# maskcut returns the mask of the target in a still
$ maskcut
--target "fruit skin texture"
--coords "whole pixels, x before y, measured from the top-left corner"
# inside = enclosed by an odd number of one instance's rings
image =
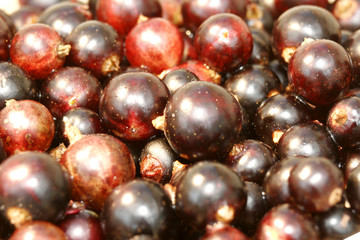
[[[40,103],[33,100],[20,100],[11,102],[4,108],[0,111],[0,136],[4,143],[4,147],[8,156],[9,156],[20,151],[34,150],[32,151],[46,151],[50,146],[55,133],[55,124],[52,115],[46,107]]]
[[[224,88],[233,94],[240,103],[241,105],[249,115],[251,120],[255,114],[257,109],[261,103],[263,101],[268,98],[268,96],[274,93],[281,91],[282,87],[279,80],[276,76],[267,66],[259,65],[250,65],[250,64],[243,67],[235,74],[227,79],[224,84]]]
[[[171,202],[164,190],[160,185],[154,182],[141,179],[137,179],[120,185],[116,188],[114,190],[107,199],[101,214],[101,219],[104,231],[109,239],[115,240],[130,239],[137,235],[148,235],[153,237],[149,239],[173,239],[172,232],[174,225],[179,223],[175,216],[175,213],[171,207]]]
[[[160,138],[149,141],[142,150],[139,158],[140,172],[142,178],[147,178],[159,183],[162,184],[168,183],[170,181],[173,174],[174,163],[177,159],[177,155],[173,151],[167,142],[165,138]]]
[[[360,168],[359,166],[357,167],[351,171],[348,177],[346,189],[346,194],[348,201],[349,201],[352,208],[353,209],[358,213],[360,213]]]
[[[14,32],[16,32],[26,25],[36,23],[38,20],[39,15],[43,12],[39,9],[35,7],[31,6],[23,6],[17,10],[10,15],[13,20],[16,31]]]
[[[267,170],[277,161],[277,159],[270,146],[260,141],[251,139],[246,140],[233,145],[232,149],[224,161],[226,165],[230,166],[238,175],[242,177],[244,181],[251,181],[256,183],[261,184],[265,175]]]
[[[360,87],[360,46],[360,29],[359,29],[350,33],[350,35],[342,44],[347,51],[350,55],[353,63],[353,67],[354,71],[352,86],[356,87]]]
[[[70,137],[66,127],[68,122],[72,126],[76,127],[80,131],[82,135],[86,135],[98,133],[104,133],[106,132],[103,126],[99,116],[95,111],[86,108],[78,107],[69,110],[58,123],[58,133],[62,136],[58,136],[68,145],[68,138]]]
[[[185,84],[192,81],[198,81],[199,79],[197,75],[192,72],[188,70],[184,69],[180,68],[182,69],[176,69],[171,71],[165,75],[162,79],[163,82],[165,83],[169,90],[171,95],[179,88]]]
[[[329,4],[328,0],[277,0],[259,0],[260,4],[262,5],[270,11],[274,18],[278,18],[282,13],[289,9],[299,5],[313,5],[318,6],[323,8],[327,8]]]
[[[301,45],[305,38],[318,39],[328,39],[336,42],[340,42],[340,25],[332,14],[325,9],[317,6],[305,5],[307,6],[297,6],[292,8],[285,12],[275,21],[272,32],[273,40],[273,49],[278,58],[282,60],[283,63],[288,63],[292,53]]]
[[[58,240],[67,240],[69,239],[65,233],[58,227],[55,225],[48,222],[42,221],[35,221],[24,225],[17,229],[9,239],[10,240],[21,240],[28,239],[30,235],[30,239],[36,239],[41,240],[45,239]]]
[[[229,225],[226,225],[222,226],[218,226],[220,227],[215,226],[215,228],[207,231],[201,238],[200,240],[226,240],[230,239],[235,240],[248,240],[247,236],[238,229],[235,227]]]
[[[310,108],[305,105],[294,96],[290,94],[279,94],[265,99],[257,109],[255,116],[253,120],[255,131],[259,139],[267,144],[272,147],[276,146],[280,138],[285,131],[292,126],[299,124],[304,123],[311,120]]]
[[[351,209],[346,207],[342,204],[340,204],[323,213],[319,214],[315,216],[316,221],[323,239],[344,239],[351,236],[353,234],[357,233],[360,229],[360,219],[358,215]]]
[[[164,113],[165,118],[164,131],[166,137],[171,147],[182,157],[191,161],[195,161],[203,159],[212,159],[224,156],[230,149],[240,133],[242,114],[240,106],[236,99],[227,91],[222,87],[212,83],[200,81],[195,81],[186,84],[177,90],[170,98],[165,108]]]
[[[293,169],[290,174],[289,181],[290,190],[295,201],[298,205],[303,206],[306,210],[306,212],[325,212],[341,201],[341,198],[344,191],[344,181],[342,173],[338,167],[328,159],[319,157],[309,157],[298,163]]]
[[[34,81],[18,66],[9,62],[0,62],[0,79],[1,83],[0,92],[0,109],[4,108],[7,100],[13,99],[17,100],[26,99],[36,99],[38,94],[38,89],[35,81]]]
[[[55,69],[62,67],[65,61],[65,56],[67,55],[66,48],[64,53],[61,48],[65,46],[68,48],[63,42],[63,40],[57,32],[49,26],[41,23],[36,23],[24,27],[15,34],[11,42],[10,49],[10,56],[12,63],[19,65],[22,68],[35,79],[43,79]]]
[[[192,72],[198,77],[200,81],[205,81],[215,83],[220,85],[221,83],[221,78],[220,74],[215,71],[207,66],[206,64],[201,61],[192,59],[184,62],[181,64],[173,68],[169,69],[163,72],[171,71],[179,69],[184,69]]]
[[[99,112],[100,116],[105,127],[115,135],[121,139],[129,141],[144,141],[158,133],[152,124],[153,120],[162,114],[170,94],[165,84],[161,80],[151,73],[139,72],[119,74],[113,78],[105,88],[100,101]]]
[[[12,33],[11,33],[10,29],[4,20],[0,18],[0,60],[3,61],[7,61],[9,58],[9,45],[11,41],[12,37]]]
[[[77,25],[87,20],[92,19],[92,15],[89,10],[87,5],[81,3],[66,1],[56,4],[55,4],[48,8],[39,15],[37,22],[46,24],[50,26],[57,31],[62,38],[66,38]]]
[[[339,145],[344,148],[355,148],[360,146],[360,97],[353,96],[348,98],[343,99],[333,105],[333,106],[330,110],[327,120],[327,126],[335,142]]]
[[[253,47],[253,39],[250,30],[244,21],[238,16],[228,13],[221,13],[210,17],[202,23],[196,32],[194,40],[194,44],[199,60],[205,63],[215,70],[220,72],[224,72],[232,70],[241,65],[245,65],[249,59],[251,55]]]
[[[71,184],[69,176],[65,170],[54,158],[47,154],[43,153],[28,151],[11,156],[1,164],[0,171],[0,177],[1,181],[0,188],[0,203],[3,207],[1,211],[11,223],[17,226],[23,223],[21,218],[23,214],[31,220],[40,220],[54,222],[59,220],[64,216],[71,197]],[[15,211],[20,215],[14,215]]]
[[[288,204],[283,204],[275,207],[268,211],[259,223],[255,239],[258,240],[288,239],[295,240],[320,240],[319,234],[313,222],[308,219],[303,213]]]
[[[161,18],[152,18],[135,26],[129,33],[126,38],[126,55],[132,66],[148,68],[151,72],[158,74],[167,69],[175,66],[179,64],[183,56],[184,44],[182,36],[176,26],[169,21]]]
[[[75,209],[75,212],[71,213],[67,213],[65,217],[61,221],[58,225],[66,234],[69,238],[69,240],[100,240],[104,239],[104,235],[101,226],[99,217],[96,213],[86,209],[78,210]]]
[[[315,121],[305,123],[296,125],[295,125],[290,128],[282,135],[276,148],[276,153],[279,159],[280,160],[290,156],[317,157],[324,157],[329,159],[333,162],[336,162],[338,157],[338,152],[337,147],[330,135],[322,124]]]
[[[304,160],[305,157],[288,157],[272,165],[266,173],[263,181],[263,185],[262,185],[266,200],[271,206],[279,205],[285,203],[294,203],[293,197],[290,191],[289,182],[290,173],[293,169],[299,162]]]
[[[51,73],[47,78],[42,81],[40,89],[41,93],[41,101],[49,110],[55,118],[59,119],[68,111],[76,107],[82,107],[91,109],[97,112],[99,107],[100,97],[102,93],[102,88],[98,79],[83,68],[75,67],[62,67]]]
[[[176,208],[181,219],[191,226],[200,229],[204,229],[207,224],[221,223],[230,224],[240,218],[240,212],[244,209],[246,201],[246,196],[245,185],[242,179],[230,168],[220,163],[207,161],[202,161],[191,166],[186,171],[179,181],[176,193]]]
[[[71,50],[67,59],[72,65],[81,67],[88,70],[98,78],[106,76],[119,70],[119,68],[123,52],[122,45],[123,41],[114,29],[109,25],[96,20],[90,20],[81,23],[75,27],[71,33],[66,37],[65,42],[71,45]]]
[[[342,29],[348,30],[354,32],[359,29],[360,25],[360,5],[358,0],[340,0],[336,1],[331,5],[330,10],[339,23]]]
[[[120,184],[129,181],[135,177],[135,165],[128,148],[122,141],[110,135],[104,134],[95,134],[91,135],[84,135],[81,139],[70,145],[59,162],[69,171],[73,181],[73,187],[72,196],[74,201],[83,201],[88,208],[98,211],[102,208],[107,197],[114,188]]]
[[[332,103],[342,97],[342,96],[348,89],[352,80],[353,68],[352,61],[346,50],[339,44],[330,40],[314,40],[303,45],[298,48],[290,59],[288,67],[288,75],[289,85],[292,92],[301,97],[310,103],[316,105],[324,105]]]
[[[245,233],[249,236],[253,235],[253,233],[256,229],[257,225],[266,212],[268,211],[270,206],[266,199],[263,195],[263,191],[262,187],[257,184],[253,182],[245,181],[245,188],[247,196],[246,204],[243,210],[241,211],[240,216],[241,216],[239,220],[235,225],[240,227],[244,233]]]
[[[96,16],[99,21],[105,22],[112,26],[121,36],[126,36],[137,23],[141,15],[147,17],[161,17],[162,11],[161,6],[158,0],[134,0],[130,1],[124,0],[98,0],[96,4]]]
[[[235,14],[240,16],[243,18],[245,17],[246,9],[246,0],[225,0],[219,1],[205,0],[207,1],[201,0],[183,0],[181,8],[182,14],[184,21],[184,25],[192,31],[196,31],[196,30],[205,20],[213,15],[220,13],[224,13],[226,12]]]

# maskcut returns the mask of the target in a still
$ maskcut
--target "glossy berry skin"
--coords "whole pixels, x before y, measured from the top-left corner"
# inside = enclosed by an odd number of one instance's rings
[[[194,40],[194,45],[200,61],[202,61],[218,72],[224,72],[232,70],[239,66],[244,65],[247,63],[251,55],[253,47],[253,39],[250,30],[242,18],[236,15],[228,13],[221,13],[210,17],[202,23],[196,32]]]
[[[195,74],[199,79],[201,81],[211,82],[220,85],[221,81],[221,75],[212,69],[207,66],[204,62],[197,60],[193,59],[184,62],[181,64],[164,72],[168,73],[168,72],[179,69],[184,69],[189,71]]]
[[[162,184],[164,184],[170,181],[173,173],[174,162],[177,160],[177,156],[171,148],[167,142],[165,138],[159,138],[150,141],[147,143],[141,152],[139,159],[140,173],[143,178],[147,178]]]
[[[257,109],[263,100],[265,100],[268,96],[278,92],[282,90],[279,80],[276,76],[268,67],[261,65],[247,65],[242,68],[235,74],[226,80],[224,84],[224,88],[230,92],[235,96],[242,106],[252,119]]]
[[[315,216],[316,222],[319,227],[321,235],[323,239],[344,239],[356,233],[360,230],[360,221],[359,216],[348,208],[341,204],[339,204],[326,212],[319,214]]]
[[[36,7],[41,10],[43,10],[50,6],[60,2],[64,0],[20,0],[19,2],[21,6],[26,5],[28,5]]]
[[[329,113],[327,119],[327,124],[328,129],[334,140],[337,144],[344,148],[354,148],[360,146],[360,137],[359,139],[360,131],[360,122],[359,118],[360,114],[360,98],[354,96],[347,98],[343,99],[334,104]]]
[[[177,26],[183,26],[183,17],[181,12],[182,0],[160,0],[159,2],[161,6],[162,12],[162,13],[161,17],[166,19],[172,22],[173,23]]]
[[[185,84],[189,82],[196,81],[200,80],[199,79],[195,74],[188,70],[184,69],[174,69],[166,74],[162,79],[163,82],[165,83],[169,90],[171,95],[179,88]]]
[[[291,56],[306,38],[317,39],[328,39],[336,42],[340,42],[340,26],[336,19],[330,12],[323,8],[316,6],[304,5],[306,6],[297,6],[290,9],[285,12],[275,21],[272,32],[273,40],[273,48],[276,54],[283,62],[288,63]]]
[[[128,239],[137,235],[149,235],[150,239],[174,239],[173,232],[178,220],[175,217],[175,213],[171,207],[171,202],[162,187],[156,183],[152,181],[137,179],[121,185],[114,189],[114,190],[107,199],[101,214],[101,219],[105,233],[108,238],[113,240]]]
[[[242,179],[230,168],[220,163],[207,161],[203,161],[189,167],[179,181],[176,193],[176,208],[181,219],[191,226],[202,230],[207,224],[222,223],[232,223],[241,216],[239,214],[245,206],[246,198],[245,185]]]
[[[270,61],[268,66],[273,73],[277,76],[280,81],[280,82],[285,89],[288,85],[287,68],[288,67],[283,65],[278,59],[274,59]]]
[[[11,42],[12,38],[12,34],[9,27],[4,20],[0,18],[0,60],[3,61],[8,61],[9,57],[9,46]]]
[[[17,227],[28,221],[35,220],[40,220],[53,222],[57,221],[64,216],[71,197],[71,182],[68,174],[54,158],[47,154],[43,153],[29,151],[11,156],[1,164],[0,171],[0,177],[1,181],[0,190],[0,202],[3,207],[1,211],[11,223]]]
[[[359,87],[360,85],[360,80],[359,82],[360,74],[360,47],[359,49],[360,43],[360,30],[354,32],[349,36],[347,40],[344,41],[343,45],[347,52],[349,53],[353,63],[353,77],[352,84],[350,84],[354,87]]]
[[[329,133],[325,129],[324,125],[318,122],[312,122],[314,121],[296,125],[290,128],[282,135],[276,148],[276,154],[280,160],[286,157],[291,156],[318,157],[324,157],[329,159],[333,162],[336,162],[338,155],[337,148]]]
[[[303,5],[314,5],[319,7],[326,8],[328,7],[329,3],[327,0],[260,0],[259,3],[270,11],[275,19],[277,18],[283,13],[287,10],[296,6]]]
[[[74,212],[73,213],[69,213],[62,219],[60,223],[58,223],[59,228],[63,230],[70,240],[100,240],[104,239],[104,234],[102,230],[99,217],[96,213],[86,209],[82,209]]]
[[[288,240],[306,240],[311,239],[316,240],[320,240],[320,235],[313,222],[303,213],[296,208],[292,207],[288,204],[283,204],[272,208],[271,210],[267,212],[260,222],[258,226],[255,239],[258,240],[285,239]],[[280,221],[283,224],[279,224]]]
[[[35,7],[31,6],[22,6],[22,7],[15,11],[10,15],[13,20],[16,31],[16,32],[26,25],[32,24],[37,22],[38,18],[42,11],[39,9]]]
[[[42,81],[40,89],[41,93],[41,102],[47,107],[54,117],[60,119],[68,110],[78,107],[82,107],[91,109],[97,112],[98,110],[102,89],[99,80],[83,68],[75,67],[62,67],[51,73],[47,78]]]
[[[348,30],[342,29],[341,32],[341,40],[340,44],[343,46],[347,39],[351,38],[349,37],[354,33]]]
[[[240,133],[242,114],[240,106],[234,97],[222,87],[212,83],[199,81],[195,81],[187,84],[177,90],[171,97],[166,105],[164,112],[165,121],[164,128],[165,135],[171,147],[182,157],[191,161],[196,161],[202,159],[212,159],[224,156],[230,149]]]
[[[67,236],[60,228],[53,224],[48,222],[42,221],[35,221],[24,225],[19,228],[13,233],[9,239],[10,240],[22,240],[30,237],[30,239],[42,239],[63,240],[68,240]]]
[[[266,39],[262,38],[261,34],[259,34],[255,31],[264,31],[262,30],[253,30],[250,28],[252,34],[253,42],[253,48],[248,62],[249,64],[253,64],[268,65],[270,60],[272,57],[271,42]]]
[[[66,142],[69,137],[66,126],[68,122],[72,126],[76,127],[82,135],[86,135],[100,133],[105,133],[105,129],[97,112],[86,108],[79,107],[68,110],[59,122],[59,132],[62,136]]]
[[[245,20],[247,24],[250,28],[253,28],[263,30],[268,32],[271,33],[273,27],[274,19],[269,9],[264,6],[264,5],[257,2],[251,2],[247,4],[246,9]]]
[[[115,30],[109,25],[96,20],[88,20],[90,21],[85,21],[76,26],[70,34],[66,37],[65,42],[71,45],[71,50],[69,55],[67,58],[70,64],[81,67],[88,70],[98,78],[106,76],[119,70],[123,52],[122,47],[122,40]]]
[[[181,28],[179,29],[182,35],[184,43],[184,49],[183,53],[182,62],[193,59],[197,59],[197,54],[195,49],[193,40],[194,38],[194,33],[193,33],[189,30]],[[179,1],[177,0],[169,0],[172,1]]]
[[[159,133],[152,125],[152,120],[162,115],[169,96],[169,92],[165,84],[153,74],[144,72],[133,72],[116,75],[105,88],[100,103],[100,115],[104,125],[111,132],[115,135],[124,140],[131,141],[143,141]]]
[[[348,30],[353,32],[359,29],[360,25],[360,4],[359,0],[339,0],[334,2],[330,9],[331,13],[332,13],[339,23],[342,29]]]
[[[240,216],[241,216],[239,220],[236,224],[238,226],[248,235],[252,235],[255,231],[257,226],[261,219],[264,215],[269,209],[269,205],[266,199],[263,195],[263,190],[261,186],[253,182],[245,181],[245,188],[247,197],[246,204],[243,210],[241,211]]]
[[[113,189],[120,184],[132,180],[135,176],[135,165],[128,148],[124,143],[111,135],[103,134],[93,134],[91,135],[86,135],[68,147],[61,159],[60,163],[68,170],[73,182],[72,199],[78,201],[83,201],[88,208],[97,211],[101,210],[106,199]]]
[[[151,236],[146,234],[141,234],[140,235],[136,235],[133,237],[129,239],[131,240],[153,240],[155,239]]]
[[[0,162],[4,161],[7,157],[7,155],[4,148],[4,144],[2,140],[0,140]],[[1,218],[0,220],[1,222]]]
[[[293,197],[290,191],[289,182],[290,173],[297,164],[305,159],[304,157],[287,157],[281,161],[276,163],[272,165],[265,175],[262,186],[267,202],[272,206],[273,206],[285,203],[294,203]]]
[[[360,166],[360,149],[356,149],[354,150],[350,150],[346,151],[345,156],[343,156],[343,165],[342,170],[343,170],[345,185],[347,181],[349,176],[356,167]]]
[[[319,157],[310,157],[298,163],[291,172],[289,180],[290,191],[294,197],[295,202],[305,208],[307,212],[325,212],[340,202],[344,191],[344,181],[342,173],[338,167],[328,159]]]
[[[176,26],[168,20],[161,18],[152,18],[144,22],[137,24],[129,33],[126,38],[126,55],[128,60],[132,66],[147,68],[151,72],[157,74],[161,73],[162,71],[175,66],[179,64],[183,56],[184,44],[182,36],[180,32]]]
[[[242,0],[230,0],[214,1],[208,0],[204,1],[198,0],[184,0],[182,3],[182,9],[181,9],[184,22],[184,25],[192,31],[195,32],[200,25],[208,18],[216,14],[223,13],[230,13],[235,14],[243,18],[246,12],[246,1]]]
[[[154,17],[161,17],[162,13],[162,9],[160,4],[158,0],[138,0],[132,1],[120,0],[97,0],[96,7],[96,15],[98,20],[107,23],[113,27],[117,31],[120,36],[126,36],[131,30],[138,22],[140,16],[151,18]]]
[[[16,32],[16,28],[14,22],[14,21],[11,16],[12,15],[10,15],[3,10],[0,10],[0,18],[5,21],[10,30],[10,31],[13,36]]]
[[[360,167],[356,167],[356,168],[352,170],[348,176],[348,178],[346,188],[346,195],[349,202],[352,208],[358,213],[360,213],[360,190],[359,192],[360,186]]]
[[[351,59],[346,50],[339,44],[330,40],[315,40],[298,47],[289,62],[288,69],[288,78],[291,91],[310,103],[316,105],[324,105],[332,103],[341,97],[348,89],[352,80],[353,67]],[[332,72],[328,70],[332,68]]]
[[[255,115],[253,120],[254,126],[256,133],[260,140],[272,147],[276,146],[280,138],[285,131],[291,127],[298,124],[304,123],[311,120],[311,112],[309,107],[304,104],[292,95],[286,94],[278,94],[264,100],[258,108]]]
[[[29,150],[38,151],[46,151],[50,146],[55,133],[55,124],[52,115],[46,107],[40,103],[33,100],[20,100],[11,102],[4,108],[0,111],[0,137],[2,138],[6,152],[9,156],[20,151],[25,151]]]
[[[35,100],[38,95],[38,88],[33,80],[18,66],[14,64],[7,62],[0,62],[0,77],[1,81],[0,94],[0,109],[4,108],[7,100],[15,99],[16,100],[31,99]]]
[[[10,56],[12,63],[19,65],[22,68],[31,76],[35,79],[43,79],[47,76],[54,70],[62,67],[69,52],[70,46],[64,44],[63,40],[57,32],[49,26],[41,23],[36,23],[24,27],[15,34],[11,42],[10,49]]]
[[[201,240],[230,240],[228,239],[237,240],[246,240],[248,239],[246,235],[236,228],[232,226],[228,225],[220,226],[222,225],[218,226],[215,226],[215,228],[207,231],[200,239]]]
[[[256,183],[261,184],[266,171],[278,160],[274,153],[272,149],[267,145],[262,142],[257,140],[247,139],[247,140],[234,144],[230,152],[227,157],[224,161],[226,165],[230,166],[244,181],[251,181]]]
[[[39,15],[38,22],[46,24],[50,26],[59,33],[60,36],[64,39],[69,35],[76,26],[85,21],[92,19],[92,15],[89,10],[87,5],[75,2],[65,1],[67,2],[60,2],[49,7],[45,10]]]

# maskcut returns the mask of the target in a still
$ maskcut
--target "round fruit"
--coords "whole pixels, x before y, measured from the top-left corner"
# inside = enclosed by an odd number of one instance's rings
[[[198,55],[198,59],[205,63],[215,70],[220,72],[224,72],[232,70],[242,65],[245,65],[249,59],[251,55],[253,47],[253,39],[250,30],[242,18],[236,15],[228,13],[220,13],[222,14],[217,14],[210,17],[202,23],[196,32],[194,40],[194,44]]]
[[[195,81],[186,84],[175,92],[169,100],[164,111],[164,133],[171,147],[182,157],[189,160],[194,161],[201,159],[213,159],[224,156],[230,149],[240,133],[242,114],[240,106],[236,99],[227,91],[222,87],[212,83],[200,81]]]
[[[10,56],[12,63],[19,65],[22,68],[35,79],[43,79],[47,76],[54,70],[62,67],[65,62],[65,58],[69,53],[70,49],[70,45],[66,45],[61,37],[54,29],[47,25],[39,23],[35,23],[24,27],[15,34],[11,42],[10,49]]]
[[[0,111],[0,136],[4,143],[4,147],[8,156],[21,151],[33,150],[34,151],[46,151],[50,146],[55,134],[55,124],[52,115],[46,107],[40,103],[33,100],[24,100],[14,101],[15,100],[8,102],[7,106]]]
[[[348,89],[352,80],[353,67],[351,57],[344,48],[339,44],[330,40],[315,40],[304,44],[297,49],[289,61],[288,70],[288,78],[291,91],[310,103],[316,105],[323,105],[330,104],[342,97],[342,96]]]

